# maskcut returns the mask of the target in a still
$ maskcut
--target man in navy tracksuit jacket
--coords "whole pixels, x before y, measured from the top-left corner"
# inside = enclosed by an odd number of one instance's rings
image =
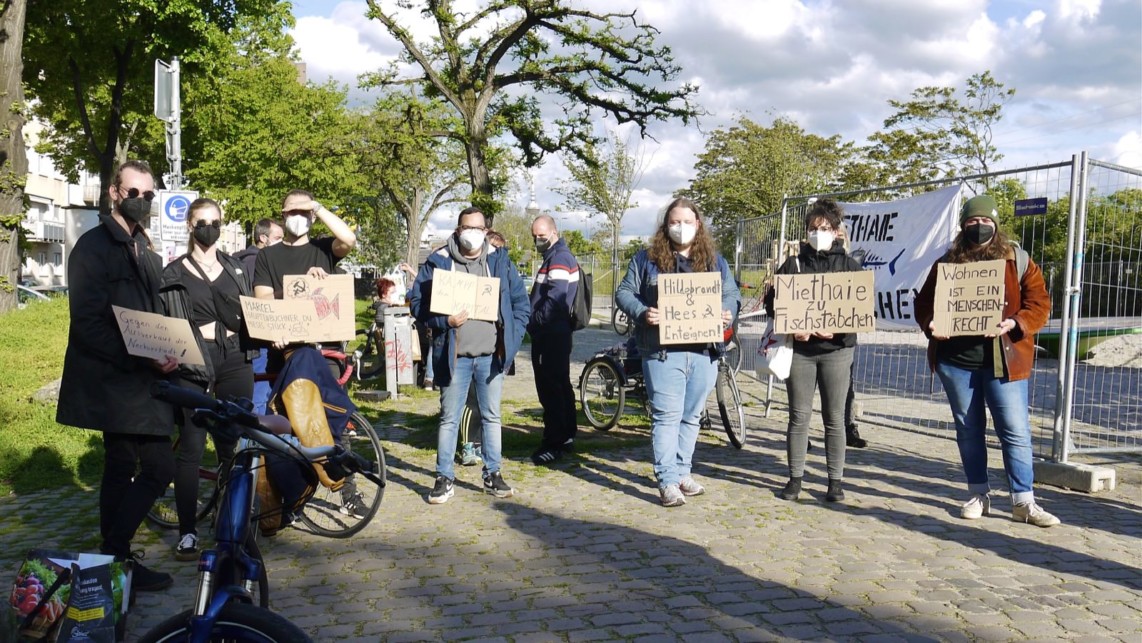
[[[564,451],[571,447],[577,431],[575,396],[570,380],[570,357],[572,346],[571,316],[580,276],[578,263],[564,242],[559,237],[554,220],[549,215],[542,215],[533,222],[532,233],[537,252],[542,253],[543,259],[530,294],[531,314],[527,328],[532,338],[532,362],[538,398],[543,408],[544,431],[542,444],[532,456],[534,464],[550,464],[560,459]]]

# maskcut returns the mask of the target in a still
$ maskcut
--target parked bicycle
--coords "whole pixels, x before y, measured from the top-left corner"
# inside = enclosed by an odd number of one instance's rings
[[[358,488],[360,506],[365,510],[359,515],[346,511],[342,490],[332,490],[321,486],[299,517],[302,524],[315,534],[335,538],[346,538],[357,533],[367,525],[377,513],[383,498],[383,488]],[[384,452],[376,432],[364,416],[356,411],[350,415],[340,445],[378,464],[383,477],[385,469]],[[216,507],[220,493],[219,487],[220,471],[229,464],[219,462],[216,454],[208,449],[199,468],[199,488],[196,522],[203,522]],[[172,484],[152,506],[148,513],[148,519],[159,527],[177,529],[178,521]],[[355,368],[345,352],[324,348],[320,351],[336,372],[338,383],[344,387],[352,376]],[[256,377],[272,382],[275,373]]]
[[[153,395],[178,406],[195,409],[194,419],[213,433],[220,432],[241,439],[239,449],[231,462],[220,491],[215,529],[215,547],[202,552],[199,561],[198,589],[193,607],[169,618],[145,634],[140,640],[145,643],[181,641],[311,641],[307,635],[287,619],[267,609],[269,598],[268,578],[257,543],[258,510],[256,488],[265,454],[276,453],[296,459],[305,465],[298,468],[311,490],[322,487],[311,464],[318,463],[332,480],[342,480],[357,472],[382,489],[386,484],[383,467],[340,445],[306,448],[292,438],[289,422],[284,416],[255,416],[247,405],[230,400],[217,400],[192,389],[177,387],[162,381],[153,388]]]
[[[614,330],[618,335],[623,336],[628,335],[631,329],[631,325],[628,315],[620,308],[615,304],[612,311],[611,324]]]
[[[580,404],[588,421],[594,428],[606,431],[614,427],[624,413],[627,398],[643,401],[647,399],[640,358],[630,354],[629,341],[627,345],[618,345],[599,352],[589,360],[582,371],[579,383]],[[734,370],[724,354],[718,361],[718,373],[715,386],[718,416],[731,443],[738,449],[743,448],[747,434],[744,410]],[[708,408],[701,419],[703,429],[713,426]],[[734,330],[730,328],[724,332],[727,343],[733,340]],[[737,358],[740,364],[740,349]]]

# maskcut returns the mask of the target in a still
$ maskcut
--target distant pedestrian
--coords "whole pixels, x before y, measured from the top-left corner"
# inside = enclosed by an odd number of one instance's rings
[[[532,364],[537,394],[543,410],[543,436],[541,444],[531,457],[534,464],[551,464],[560,459],[565,451],[571,449],[577,432],[577,415],[574,390],[570,381],[570,357],[572,349],[572,334],[571,317],[580,278],[578,262],[558,233],[554,219],[548,215],[541,215],[533,222],[531,230],[536,250],[543,257],[530,294],[531,317],[527,327],[532,340]]]
[[[722,287],[721,315],[724,325],[732,325],[740,306],[740,293],[727,263],[716,251],[712,236],[704,223],[697,205],[686,199],[675,199],[667,207],[661,224],[646,249],[639,251],[631,260],[615,295],[618,305],[634,323],[632,330],[642,362],[642,368],[651,413],[653,465],[662,504],[669,507],[685,505],[685,497],[703,494],[705,488],[692,477],[692,460],[698,436],[700,419],[716,380],[718,356],[724,351],[724,344],[701,344],[661,345],[659,339],[658,276],[671,273],[720,272]]]
[[[961,508],[961,517],[971,520],[990,514],[990,487],[987,468],[988,450],[986,442],[987,415],[984,408],[990,410],[1000,445],[1012,503],[1012,520],[1049,528],[1060,523],[1059,519],[1041,508],[1035,501],[1028,394],[1028,384],[1034,360],[1034,337],[1047,321],[1051,307],[1041,270],[1022,250],[1012,244],[998,226],[997,202],[990,195],[979,195],[964,202],[960,217],[961,230],[946,254],[935,263],[915,300],[916,320],[929,339],[928,354],[930,368],[940,377],[952,411],[958,447],[971,498]],[[946,302],[934,300],[938,266],[942,263],[961,264],[989,260],[1005,260],[1005,301],[1000,324],[987,336],[943,336],[933,333],[935,307]]]

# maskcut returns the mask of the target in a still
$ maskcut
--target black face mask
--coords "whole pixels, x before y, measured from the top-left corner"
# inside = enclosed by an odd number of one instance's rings
[[[194,228],[193,233],[194,239],[201,244],[204,248],[208,248],[214,245],[220,237],[220,229],[209,225]]]
[[[964,227],[964,233],[967,240],[976,245],[984,245],[990,242],[994,236],[995,228],[991,226],[982,224],[975,224]]]
[[[151,202],[143,198],[128,198],[119,202],[118,208],[123,217],[129,221],[136,223],[140,223],[149,216],[151,207]]]

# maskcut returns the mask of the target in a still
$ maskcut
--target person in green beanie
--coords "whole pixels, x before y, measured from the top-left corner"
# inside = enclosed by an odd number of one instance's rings
[[[1034,336],[1045,324],[1050,311],[1050,300],[1040,268],[1030,259],[1022,272],[1016,257],[1022,250],[1010,242],[998,225],[998,205],[993,197],[981,194],[966,201],[961,210],[960,231],[947,253],[932,266],[926,281],[915,300],[916,320],[930,341],[928,348],[929,365],[942,381],[953,415],[958,446],[971,497],[960,509],[963,519],[978,519],[990,513],[991,505],[987,466],[988,451],[986,443],[987,416],[984,408],[990,409],[1000,445],[1012,503],[1012,520],[1047,528],[1061,523],[1059,519],[1035,503],[1028,395],[1028,385],[1034,358]],[[945,336],[934,334],[934,307],[947,304],[934,298],[939,263],[961,264],[991,260],[1005,260],[1005,297],[1001,322],[985,335]]]

